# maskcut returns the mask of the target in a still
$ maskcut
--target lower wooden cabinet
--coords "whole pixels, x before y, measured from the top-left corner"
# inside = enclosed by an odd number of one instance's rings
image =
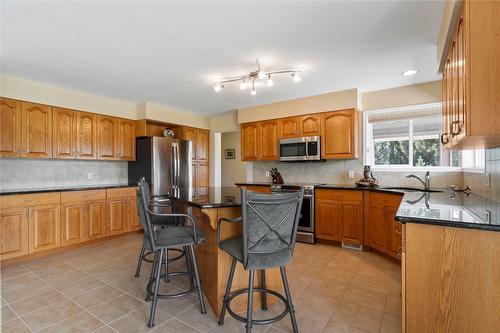
[[[117,199],[111,200],[107,202],[107,235],[113,235],[120,234],[129,231],[129,223],[128,219],[129,209],[129,203],[127,198],[123,198],[121,199]]]
[[[88,239],[97,239],[106,236],[106,200],[101,200],[99,201],[94,201],[88,202],[87,211],[88,235]]]
[[[247,185],[243,186],[237,186],[240,187],[245,187],[247,190],[257,192],[268,194],[271,194],[271,187],[268,185],[264,186],[258,185]]]
[[[0,210],[0,259],[8,259],[10,258],[24,255],[28,253],[28,208],[24,207],[14,208]]]
[[[130,231],[139,230],[143,229],[142,228],[137,209],[137,202],[135,198],[130,198],[129,202],[130,210],[130,215],[129,213],[130,221]]]
[[[61,208],[61,245],[66,245],[79,243],[87,239],[86,212],[86,206],[85,202],[80,202],[78,203],[71,203],[63,204]]]
[[[60,240],[60,204],[52,204],[50,205],[45,205],[30,207],[29,210],[29,236],[28,240],[29,248],[29,253],[33,253],[55,248],[59,247],[61,243]]]

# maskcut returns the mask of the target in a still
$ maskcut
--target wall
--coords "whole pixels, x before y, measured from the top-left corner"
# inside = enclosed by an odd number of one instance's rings
[[[231,132],[236,132],[240,130],[239,125],[237,119],[237,111],[230,111],[210,118],[210,123],[211,123],[210,127],[211,131],[216,132],[224,133]]]
[[[244,123],[269,119],[273,119],[297,115],[353,108],[360,108],[358,89],[350,89],[331,93],[307,97],[268,104],[253,107],[238,109],[238,123]]]
[[[170,123],[206,129],[210,129],[210,119],[207,117],[202,115],[187,111],[180,111],[167,106],[163,106],[147,102],[138,105],[138,113],[142,116],[137,119],[143,119],[145,118],[158,121],[162,121]]]
[[[128,182],[127,162],[117,161],[100,161],[66,160],[36,159],[10,159],[2,158],[0,161],[0,189],[4,190],[9,189],[26,189],[69,186],[89,185],[122,184]],[[92,180],[88,180],[87,176],[90,171],[92,174]]]
[[[221,186],[234,186],[235,182],[246,181],[247,167],[246,162],[241,161],[240,156],[241,156],[240,145],[240,131],[236,132],[222,133],[221,140]],[[225,159],[225,149],[235,149],[236,159]]]

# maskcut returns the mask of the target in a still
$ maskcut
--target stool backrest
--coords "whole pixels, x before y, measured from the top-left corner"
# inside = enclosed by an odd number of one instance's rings
[[[148,211],[150,200],[150,191],[149,186],[145,179],[146,178],[141,178],[137,184],[138,186],[137,207],[141,224],[145,235],[148,240],[149,240],[150,244],[148,244],[151,249],[155,250],[155,236],[154,229],[151,222],[150,215]]]
[[[290,254],[293,252],[304,192],[303,187],[297,192],[274,194],[265,194],[249,191],[243,188],[241,190],[241,204],[243,227],[243,264],[246,269],[249,258],[256,255],[266,255],[282,253]]]

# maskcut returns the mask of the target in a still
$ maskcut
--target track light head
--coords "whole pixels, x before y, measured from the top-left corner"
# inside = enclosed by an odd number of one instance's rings
[[[295,72],[294,71],[291,75],[294,82],[296,82],[296,83],[301,81],[301,77]]]
[[[217,93],[218,92],[224,87],[221,83],[217,83],[214,87],[214,89]]]
[[[271,75],[268,75],[267,84],[268,87],[272,87],[274,84],[273,79],[272,81]]]

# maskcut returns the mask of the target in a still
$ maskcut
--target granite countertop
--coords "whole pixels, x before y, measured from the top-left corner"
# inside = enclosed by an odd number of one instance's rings
[[[229,207],[237,207],[241,205],[240,194],[240,189],[236,187],[194,187],[190,188],[181,188],[176,190],[171,196],[173,200],[203,209]]]
[[[19,189],[4,189],[0,190],[0,195],[29,194],[35,193],[56,192],[74,191],[89,190],[103,189],[112,188],[119,188],[130,187],[134,186],[124,183],[121,184],[114,184],[92,185],[71,186],[63,187],[55,187],[41,188]]]

